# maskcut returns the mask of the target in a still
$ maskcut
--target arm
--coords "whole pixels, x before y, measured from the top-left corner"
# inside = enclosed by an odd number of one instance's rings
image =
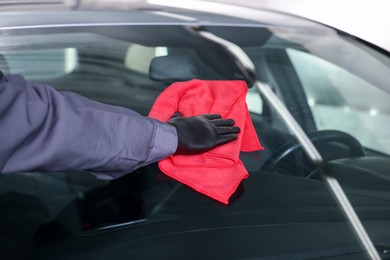
[[[7,173],[13,172],[38,170],[49,171],[76,170],[90,170],[102,178],[117,178],[142,166],[159,160],[175,152],[178,143],[175,127],[147,117],[142,116],[131,110],[119,107],[111,106],[95,102],[73,93],[57,91],[48,85],[27,83],[21,76],[2,76],[0,71],[0,172]]]

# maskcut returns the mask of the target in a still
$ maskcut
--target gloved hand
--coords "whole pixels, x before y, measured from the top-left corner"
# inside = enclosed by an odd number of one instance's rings
[[[180,112],[176,112],[170,119],[168,123],[172,125],[176,128],[178,136],[178,146],[175,154],[189,155],[202,153],[221,145],[237,139],[237,135],[240,131],[240,127],[234,126],[235,123],[233,119],[222,119],[220,115],[216,114],[207,114],[199,116],[183,117]]]

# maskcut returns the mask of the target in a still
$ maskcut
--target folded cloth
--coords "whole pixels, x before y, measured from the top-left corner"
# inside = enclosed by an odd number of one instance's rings
[[[228,205],[230,196],[235,192],[241,181],[249,176],[248,173],[239,157],[240,151],[250,151],[263,150],[252,123],[248,110],[246,102],[246,96],[248,89],[245,82],[237,80],[231,81],[215,80],[190,80],[192,81],[174,83],[161,93],[155,102],[149,114],[150,117],[167,122],[174,113],[178,111],[185,117],[206,114],[219,114],[224,118],[231,118],[235,120],[236,125],[240,127],[241,131],[235,141],[222,145],[202,154],[196,155],[173,155],[158,162],[158,166],[163,173],[203,194],[223,203]]]

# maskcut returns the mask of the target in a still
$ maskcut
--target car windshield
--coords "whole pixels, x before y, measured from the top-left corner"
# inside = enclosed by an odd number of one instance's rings
[[[244,253],[245,257],[281,255],[312,258],[344,254],[357,254],[364,251],[325,184],[318,177],[319,167],[310,162],[284,121],[264,97],[247,79],[228,54],[216,44],[194,34],[185,25],[113,25],[0,29],[0,69],[5,73],[23,75],[28,81],[48,84],[62,91],[71,91],[104,103],[130,108],[146,116],[161,92],[174,82],[196,79],[213,80],[245,80],[249,87],[246,99],[252,122],[265,151],[240,153],[240,157],[251,176],[239,186],[228,206],[222,205],[163,175],[155,164],[149,165],[119,179],[111,181],[101,180],[86,172],[25,172],[0,175],[0,240],[10,252],[24,245],[30,249],[37,246],[50,257],[55,256],[54,244],[56,249],[70,237],[103,237],[125,229],[132,248],[146,246],[148,240],[153,248],[164,239],[162,235],[191,230],[214,229],[216,233],[221,227],[248,228],[246,236],[262,242],[253,254]],[[241,47],[253,62],[257,78],[270,86],[324,158],[325,164],[321,169],[338,180],[361,218],[377,246],[390,245],[390,133],[387,129],[390,115],[390,59],[388,54],[377,50],[351,37],[326,30],[256,25],[246,26],[208,25],[204,29]],[[74,252],[86,250],[98,250],[99,245],[88,245],[80,240]],[[226,237],[221,233],[209,234],[217,239]],[[302,241],[296,242],[293,235],[298,233]],[[107,246],[121,238],[113,236]],[[195,220],[191,226],[186,226],[186,220]],[[283,245],[283,250],[270,244]],[[234,258],[243,255],[231,253]],[[179,236],[175,242],[183,243]],[[164,250],[160,244],[156,250]]]

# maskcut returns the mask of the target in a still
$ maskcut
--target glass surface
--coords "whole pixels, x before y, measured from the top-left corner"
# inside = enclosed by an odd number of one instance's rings
[[[347,132],[353,135],[366,147],[389,154],[390,152],[390,137],[389,133],[386,129],[386,125],[389,121],[390,109],[390,94],[386,92],[356,75],[338,66],[313,55],[300,51],[288,49],[287,51],[304,89],[306,93],[307,101],[312,111],[316,125],[319,130],[326,129],[336,129]]]
[[[241,158],[251,176],[240,185],[229,206],[223,206],[163,176],[154,163],[115,181],[99,180],[87,172],[37,172],[0,175],[1,243],[10,245],[7,250],[29,245],[36,240],[63,239],[64,235],[103,234],[110,241],[110,231],[136,226],[147,229],[142,223],[157,223],[189,218],[195,222],[184,230],[197,230],[216,227],[216,219],[230,227],[270,227],[270,237],[261,237],[261,241],[278,241],[286,250],[318,253],[317,257],[328,256],[328,252],[362,252],[353,232],[347,227],[335,228],[336,223],[345,223],[345,219],[326,186],[318,177],[318,167],[310,163],[279,116],[266,100],[253,88],[249,88],[247,102],[254,126],[265,151],[241,154]],[[390,87],[386,76],[390,75],[389,57],[342,36],[319,32],[313,34],[304,30],[283,28],[247,28],[220,26],[207,26],[208,30],[241,46],[255,64],[257,77],[270,85],[312,140],[327,162],[323,169],[336,177],[352,198],[352,203],[369,226],[369,233],[376,243],[390,243],[390,237],[377,226],[389,226],[390,192],[389,143]],[[0,39],[0,53],[4,58],[0,65],[4,72],[23,74],[27,80],[49,84],[61,91],[73,91],[97,101],[130,108],[146,116],[160,93],[174,81],[187,81],[189,77],[211,80],[246,80],[231,58],[213,44],[190,33],[180,26],[138,26],[114,26],[106,31],[95,27],[36,29],[19,31],[14,29]],[[304,227],[300,232],[307,235],[304,246],[296,242],[286,241],[287,237],[279,228],[292,223],[311,224],[317,228],[326,223],[332,226],[321,230],[327,234],[324,239]],[[173,71],[161,66],[162,74],[153,74],[152,64],[157,58],[191,70]],[[353,238],[337,245],[332,245],[341,229]],[[270,256],[278,249],[262,248],[260,242],[257,247]],[[135,229],[129,231],[135,238],[139,235]],[[322,130],[337,130],[330,133]]]

